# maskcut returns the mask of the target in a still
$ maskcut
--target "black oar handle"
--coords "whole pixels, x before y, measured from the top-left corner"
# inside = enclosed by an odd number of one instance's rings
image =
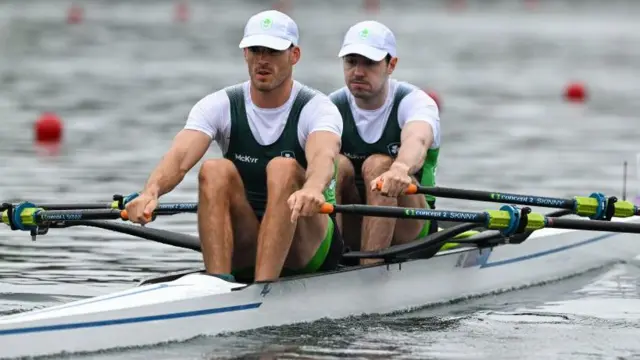
[[[467,222],[485,225],[489,220],[489,214],[485,212],[472,212],[441,210],[435,210],[415,208],[410,208],[387,206],[377,206],[354,204],[342,205],[326,203],[322,205],[320,212],[325,214],[340,213],[352,213],[367,216],[432,220]]]

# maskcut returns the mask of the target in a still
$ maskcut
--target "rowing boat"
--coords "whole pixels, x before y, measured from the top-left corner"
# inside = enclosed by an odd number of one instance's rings
[[[630,260],[640,253],[640,242],[635,234],[622,232],[545,228],[528,233],[524,241],[509,243],[515,237],[503,236],[496,242],[486,241],[497,237],[494,230],[487,230],[458,241],[460,245],[426,258],[378,256],[386,259],[385,263],[363,266],[347,266],[335,271],[309,275],[289,277],[266,283],[232,283],[196,270],[163,275],[146,279],[131,289],[42,309],[29,311],[0,318],[0,357],[22,357],[151,345],[191,339],[195,337],[332,318],[406,311],[425,306],[552,281],[613,263]],[[614,217],[602,222],[629,229],[640,226],[640,216],[633,215],[622,218]],[[601,226],[599,221],[580,218],[572,221]],[[447,229],[430,236],[436,237]],[[459,226],[459,233],[467,228]]]

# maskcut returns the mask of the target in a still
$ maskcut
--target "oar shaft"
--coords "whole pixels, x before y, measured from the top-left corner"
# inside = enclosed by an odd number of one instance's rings
[[[198,202],[175,202],[173,203],[159,203],[154,213],[159,215],[163,215],[182,212],[198,212]]]
[[[111,208],[111,204],[103,204],[104,208],[73,209],[53,210],[40,207],[30,203],[22,203],[15,206],[10,220],[9,210],[5,210],[0,213],[0,222],[4,223],[8,225],[12,224],[20,228],[38,226],[48,222],[67,222],[93,220],[108,220],[119,219],[128,220],[128,215],[126,210],[120,210],[116,208]],[[183,203],[178,202],[174,203],[159,203],[153,215],[169,215],[188,212],[197,212],[198,207],[198,203]],[[50,208],[66,206],[62,204],[58,204],[53,206],[49,205]]]
[[[484,212],[471,212],[393,207],[364,205],[334,205],[326,203],[321,207],[321,212],[326,214],[337,213],[352,213],[367,216],[437,220],[478,224],[488,229],[500,230],[503,235],[509,236],[521,232],[533,231],[553,227],[558,228],[580,230],[617,232],[640,233],[640,224],[636,223],[598,220],[572,219],[565,219],[550,217],[537,213],[522,212],[522,210],[513,205],[504,205],[498,210],[488,210]]]
[[[12,209],[12,211],[8,210],[3,211],[0,215],[0,222],[11,226],[21,230],[29,230],[39,226],[57,222],[68,222],[94,220],[110,220],[117,219],[128,220],[128,215],[126,210],[110,209],[94,209],[72,210],[44,210],[35,206],[30,203],[23,203]]]
[[[114,201],[109,203],[89,203],[67,204],[42,204],[36,205],[37,207],[47,211],[52,210],[88,210],[111,209],[118,209],[118,203]],[[196,212],[199,204],[195,202],[171,202],[169,203],[159,203],[156,209],[156,213],[161,214],[166,214],[176,212]]]
[[[503,193],[497,192],[473,190],[460,189],[441,187],[430,187],[420,186],[411,184],[405,193],[412,194],[416,193],[440,197],[499,203],[505,203],[517,205],[532,206],[567,209],[580,216],[587,216],[593,219],[602,219],[606,218],[608,206],[613,205],[611,216],[616,217],[630,217],[636,215],[640,215],[640,208],[628,201],[618,201],[614,203],[609,203],[609,199],[603,194],[597,193],[593,193],[589,197],[577,196],[569,199],[565,198],[546,197],[520,194]],[[378,183],[378,189],[382,187],[382,183]]]
[[[388,206],[377,206],[353,204],[354,205],[335,205],[326,203],[321,207],[321,212],[326,214],[337,213],[351,213],[368,216],[433,220],[460,222],[477,224],[488,229],[492,229],[501,230],[506,236],[514,233],[519,230],[520,212],[515,206],[507,205],[503,206],[500,210],[489,210],[482,212],[473,212],[408,208]],[[527,230],[535,230],[535,228],[543,226],[543,219],[542,214],[536,217],[535,214],[525,228]]]
[[[43,210],[36,208],[22,210],[20,217],[20,222],[22,226],[38,226],[54,222],[68,222],[92,220],[113,220],[117,219],[128,220],[128,218],[126,210],[108,209],[94,209],[72,210]]]
[[[520,205],[546,207],[573,210],[576,202],[574,199],[565,199],[549,197],[531,196],[527,195],[470,190],[441,187],[433,187],[415,186],[416,193],[426,194],[438,197],[460,199],[489,202],[502,203],[508,203]]]
[[[327,214],[336,213],[351,213],[366,216],[400,218],[434,220],[465,222],[484,224],[488,221],[489,215],[483,212],[470,212],[442,210],[435,210],[411,208],[407,208],[388,206],[375,206],[354,204],[348,205],[334,205],[325,203],[320,211]]]
[[[111,208],[115,209],[118,207],[113,207],[113,203],[86,203],[68,204],[64,204],[42,204],[36,205],[40,208],[47,210],[77,210],[100,209],[111,209]]]
[[[614,221],[590,220],[571,219],[553,218],[547,217],[545,220],[545,227],[551,228],[570,229],[577,230],[598,231],[632,233],[640,234],[640,224],[634,223],[629,223]]]
[[[200,243],[198,237],[150,227],[136,226],[128,223],[107,221],[93,220],[77,221],[63,225],[66,226],[89,226],[117,232],[164,244],[193,250],[200,251]]]
[[[36,223],[56,221],[95,220],[126,219],[126,210],[106,209],[87,209],[85,210],[45,210],[37,211],[34,215]]]

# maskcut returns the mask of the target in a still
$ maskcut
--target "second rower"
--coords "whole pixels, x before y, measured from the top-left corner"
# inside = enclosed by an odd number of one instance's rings
[[[419,88],[408,83],[390,79],[398,61],[395,36],[389,28],[377,21],[363,21],[352,26],[345,35],[342,47],[338,55],[342,59],[346,86],[332,93],[330,97],[340,110],[343,120],[342,146],[339,161],[337,202],[344,204],[365,203],[369,205],[397,206],[418,208],[435,207],[435,198],[422,195],[403,195],[405,189],[413,182],[428,186],[434,186],[440,145],[440,127],[439,112],[435,101]],[[393,244],[405,243],[437,231],[435,222],[420,220],[356,216],[345,214],[337,218],[338,225],[348,246],[353,250],[371,251],[386,248]],[[378,191],[375,185],[382,182],[382,188]]]

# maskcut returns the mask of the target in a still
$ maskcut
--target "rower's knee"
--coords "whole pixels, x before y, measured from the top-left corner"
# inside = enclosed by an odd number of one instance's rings
[[[351,161],[345,156],[340,154],[338,157],[338,180],[349,180],[355,178],[355,170],[353,165]]]
[[[283,188],[290,188],[302,186],[304,179],[302,168],[294,158],[276,157],[269,161],[266,168],[267,182],[267,188],[273,190]]]
[[[338,155],[338,162],[337,179],[338,187],[344,190],[355,181],[355,171],[354,167],[352,163],[348,158],[343,155]]]
[[[392,166],[393,160],[390,156],[381,154],[374,154],[365,159],[362,165],[362,171],[363,179],[370,181],[381,175],[385,172]]]
[[[201,167],[198,176],[199,187],[200,191],[213,191],[229,187],[239,180],[239,176],[238,171],[232,161],[222,158],[220,159],[214,159],[206,160]]]
[[[356,178],[355,169],[351,161],[343,155],[339,155],[338,158],[337,183],[336,190],[336,200],[338,204],[349,203],[359,203],[360,201],[358,194],[358,190],[356,186]]]

